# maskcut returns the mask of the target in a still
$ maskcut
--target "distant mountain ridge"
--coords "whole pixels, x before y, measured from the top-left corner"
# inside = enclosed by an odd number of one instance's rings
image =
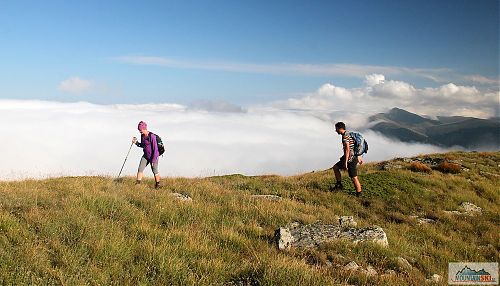
[[[399,108],[394,108],[386,113],[380,113],[369,117],[369,121],[375,124],[370,129],[381,133],[387,137],[396,139],[405,142],[414,142],[430,144],[445,147],[459,146],[470,149],[500,149],[500,122],[497,118],[485,119],[480,119],[471,117],[453,116],[438,116],[437,119],[430,119],[407,111]]]

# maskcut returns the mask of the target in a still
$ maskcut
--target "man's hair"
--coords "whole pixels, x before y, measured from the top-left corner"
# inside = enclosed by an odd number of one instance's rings
[[[337,122],[336,124],[335,122],[335,127],[338,129],[343,129],[345,130],[346,128],[345,123],[341,122]]]

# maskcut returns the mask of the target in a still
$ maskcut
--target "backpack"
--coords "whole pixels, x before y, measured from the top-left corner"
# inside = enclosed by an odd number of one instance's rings
[[[349,134],[354,140],[354,152],[356,156],[360,156],[367,152],[368,150],[368,144],[367,142],[360,133],[356,132],[349,132]]]
[[[165,151],[165,147],[160,136],[156,134],[154,134],[156,137],[157,143],[157,147],[159,154],[159,155],[163,155]],[[151,131],[150,134],[153,134]]]

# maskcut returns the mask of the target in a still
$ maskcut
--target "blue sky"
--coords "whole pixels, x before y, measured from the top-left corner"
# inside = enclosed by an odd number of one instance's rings
[[[458,85],[475,86],[481,90],[498,90],[499,40],[499,2],[495,0],[465,1],[393,1],[112,1],[0,1],[0,99],[35,99],[59,101],[87,101],[97,103],[188,103],[199,100],[225,101],[240,104],[258,103],[297,97],[316,90],[325,83],[351,88],[361,86],[365,75],[373,73],[384,74],[388,79],[404,81],[421,88],[436,87],[452,82]]]

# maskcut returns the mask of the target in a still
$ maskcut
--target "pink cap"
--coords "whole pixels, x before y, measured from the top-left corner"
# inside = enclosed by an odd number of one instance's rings
[[[146,122],[142,121],[140,121],[138,125],[138,129],[139,131],[143,130],[147,130],[147,126]]]

